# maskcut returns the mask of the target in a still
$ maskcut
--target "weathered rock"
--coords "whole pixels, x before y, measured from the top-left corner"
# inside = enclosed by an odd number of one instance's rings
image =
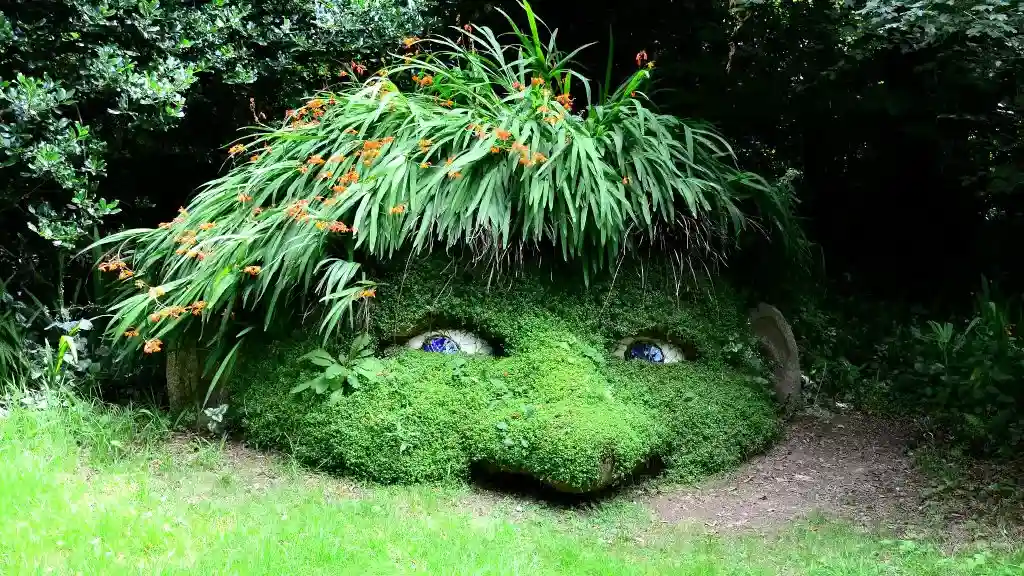
[[[770,304],[762,303],[751,312],[750,319],[751,329],[761,343],[774,365],[774,388],[777,399],[787,413],[791,413],[799,405],[801,388],[801,372],[797,345],[791,328],[780,311]]]

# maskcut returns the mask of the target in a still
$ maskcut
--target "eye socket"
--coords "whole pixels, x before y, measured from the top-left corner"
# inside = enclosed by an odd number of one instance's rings
[[[620,341],[613,353],[614,356],[627,360],[638,360],[650,363],[661,364],[667,364],[680,362],[686,360],[686,356],[682,349],[672,344],[656,339],[632,337]]]
[[[471,332],[460,330],[442,330],[424,333],[409,339],[406,343],[406,347],[434,353],[451,354],[463,353],[473,355],[494,355],[494,351],[491,345],[483,338]]]

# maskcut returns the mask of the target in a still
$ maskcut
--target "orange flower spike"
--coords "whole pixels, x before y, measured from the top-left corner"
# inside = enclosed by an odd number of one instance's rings
[[[357,299],[361,298],[363,299],[374,298],[376,295],[376,289],[365,289],[356,294]]]
[[[257,276],[261,273],[262,269],[260,266],[251,265],[253,266],[247,266],[241,271],[245,274],[249,274],[252,278]]]
[[[144,353],[150,354],[162,351],[162,341],[158,339],[152,339],[146,341],[144,345]]]
[[[539,86],[543,86],[545,84],[545,80],[542,78],[535,76],[531,78],[531,85],[535,87]]]
[[[458,179],[462,177],[462,173],[458,171],[453,171],[448,173],[448,175],[450,179]]]
[[[253,209],[253,215],[256,216],[260,215],[264,210],[265,209],[261,207],[257,207]]]
[[[409,49],[419,41],[419,38],[415,36],[410,36],[412,37],[407,37],[402,39],[402,43],[405,48]]]
[[[403,214],[406,210],[406,204],[402,203],[392,207],[389,211],[391,215]]]
[[[139,331],[133,328],[130,328],[123,333],[123,336],[127,338],[131,338],[138,337],[139,335]]]
[[[358,135],[358,131],[353,128],[349,128],[344,131],[345,134],[354,135]]]
[[[229,155],[234,156],[244,151],[245,151],[246,147],[241,144],[236,144],[229,149]]]
[[[321,155],[317,154],[310,157],[307,162],[312,165],[321,165],[325,163]]]
[[[382,144],[386,145],[391,143],[396,139],[392,136],[387,136],[389,137],[386,137],[381,140]]]
[[[324,200],[323,204],[326,206],[331,206],[337,203],[337,199],[332,197],[333,198],[328,198]]]
[[[537,111],[542,114],[550,112],[550,108],[549,107],[545,105],[541,105],[541,106],[537,108]]]
[[[154,323],[156,323],[163,319],[164,317],[162,314],[158,313],[154,313],[150,315],[149,316],[149,320]]]
[[[547,159],[547,158],[544,154],[537,152],[535,152],[532,158],[533,162],[538,163],[544,163]]]
[[[347,190],[347,186],[343,185],[337,185],[332,187],[332,191],[336,194],[344,194]]]
[[[300,172],[302,174],[306,174],[308,171],[308,167],[304,165],[297,167],[298,172]]]
[[[259,160],[261,156],[258,154],[257,154],[250,157],[250,162],[254,163],[258,161]]]
[[[494,133],[495,137],[499,140],[506,141],[511,139],[512,135],[509,131],[502,129],[497,129]]]
[[[501,152],[501,148],[497,146],[493,146],[489,149],[492,154],[496,154]]]
[[[175,250],[175,254],[180,255],[184,255],[187,251],[187,249],[185,248],[179,248]]]
[[[238,202],[243,203],[251,202],[253,199],[253,197],[249,195],[245,194],[239,194],[237,198]]]
[[[205,301],[197,301],[189,307],[193,315],[197,316],[201,314],[204,309],[206,308],[207,304]]]
[[[525,89],[525,85],[517,81],[515,82],[514,82],[512,86],[514,90],[521,91]]]
[[[207,231],[215,227],[215,223],[213,222],[206,222],[199,225],[199,229],[205,231]]]
[[[128,269],[123,269],[118,276],[119,280],[126,280],[131,278],[135,275],[133,271]]]

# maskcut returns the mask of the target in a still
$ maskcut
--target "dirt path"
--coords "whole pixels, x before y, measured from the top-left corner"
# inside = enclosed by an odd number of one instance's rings
[[[989,481],[977,470],[967,470],[955,489],[935,484],[941,480],[923,475],[907,445],[913,432],[906,423],[853,413],[799,416],[789,426],[783,440],[765,454],[753,459],[732,473],[691,488],[670,489],[647,498],[647,503],[663,522],[702,524],[712,531],[749,530],[767,532],[817,513],[845,519],[856,525],[909,537],[924,535],[936,536],[956,548],[959,542],[980,538],[1009,539],[1024,537],[1024,512],[1019,501],[980,493],[975,489]]]

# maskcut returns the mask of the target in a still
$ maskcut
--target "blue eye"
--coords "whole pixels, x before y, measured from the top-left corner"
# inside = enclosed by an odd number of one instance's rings
[[[626,356],[627,360],[637,359],[653,363],[665,363],[665,355],[662,349],[658,346],[649,342],[635,342],[627,349]]]
[[[421,347],[423,351],[447,354],[457,354],[460,350],[458,344],[452,339],[443,335],[436,335],[425,338]]]

